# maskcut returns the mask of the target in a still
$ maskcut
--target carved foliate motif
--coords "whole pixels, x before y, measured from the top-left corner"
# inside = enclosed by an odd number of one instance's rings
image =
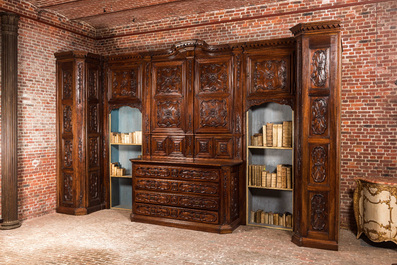
[[[64,143],[64,168],[71,168],[73,164],[72,165],[73,159],[73,146],[72,141],[68,140],[65,140]]]
[[[199,66],[200,82],[200,92],[228,92],[228,81],[227,66],[226,62],[221,64],[202,64]]]
[[[314,134],[319,135],[323,135],[327,128],[327,114],[328,104],[326,99],[321,98],[313,101],[311,109],[312,114],[312,118],[311,127]]]
[[[78,104],[80,104],[82,103],[83,95],[83,62],[78,62],[77,65],[77,81],[76,79],[77,86],[76,84],[77,90],[77,96]]]
[[[265,60],[267,61],[255,62],[254,67],[253,80],[253,84],[254,92],[262,92],[272,90],[285,90],[287,82],[287,64],[285,60]]]
[[[319,50],[315,51],[312,57],[312,62],[311,66],[312,66],[311,80],[314,86],[318,87],[322,87],[325,86],[327,79],[327,54],[325,50]]]
[[[89,114],[88,118],[89,124],[88,128],[89,132],[91,132],[96,133],[98,130],[98,109],[97,104],[90,104],[89,107]]]
[[[158,101],[157,104],[157,126],[161,128],[179,128],[181,124],[181,112],[180,108],[182,104],[180,100],[167,100],[165,101]]]
[[[138,83],[138,72],[137,74],[138,69],[136,68],[132,68],[134,69],[128,69],[113,71],[112,80],[112,96],[115,97],[136,97],[137,95]]]
[[[97,71],[92,71],[91,69],[88,74],[88,90],[89,98],[93,99],[97,99],[98,97],[98,84],[97,79],[98,81]]]
[[[180,192],[198,194],[214,195],[218,194],[218,185],[214,184],[210,184],[192,183],[186,182],[166,181],[147,179],[137,179],[136,184],[136,189],[147,190],[159,191]]]
[[[201,101],[200,106],[200,125],[202,128],[207,127],[223,127],[227,126],[227,119],[228,113],[227,108],[227,104],[226,100],[222,100],[212,99],[210,100],[205,100]]]
[[[239,187],[238,182],[238,174],[234,173],[233,172],[231,179],[231,184],[230,182],[231,188],[231,216],[232,220],[237,219],[239,215],[239,195],[238,191]]]
[[[78,153],[79,161],[82,162],[83,160],[83,145],[81,137],[79,137],[78,148]]]
[[[312,169],[312,173],[311,175],[314,181],[315,182],[320,183],[324,181],[326,177],[326,169],[325,164],[327,160],[327,153],[324,147],[320,146],[313,148],[312,153],[312,162],[313,164]]]
[[[68,173],[63,173],[63,202],[65,203],[69,203],[69,204],[73,202],[73,175]]]
[[[156,94],[166,94],[175,93],[182,94],[182,68],[180,65],[173,67],[158,67],[157,70],[157,77]]]
[[[89,148],[90,152],[89,155],[89,166],[92,167],[98,167],[99,165],[99,161],[98,156],[99,158],[98,142],[97,138],[90,138],[89,143]]]
[[[218,217],[216,212],[210,212],[191,209],[180,209],[171,207],[151,205],[137,204],[135,213],[143,215],[160,217],[176,219],[189,221],[209,223],[216,224],[218,223]]]
[[[196,208],[203,209],[214,210],[218,209],[219,205],[218,200],[213,198],[198,197],[194,196],[182,195],[169,194],[159,193],[153,193],[138,191],[135,197],[136,202],[145,203],[158,204],[174,206],[179,207]]]
[[[72,97],[72,82],[73,78],[72,76],[72,72],[67,70],[64,70],[63,73],[63,94],[63,100],[71,99]]]
[[[63,111],[63,132],[66,133],[71,133],[72,131],[72,110],[70,106],[69,105],[65,105]]]
[[[98,186],[99,180],[99,176],[97,172],[93,172],[90,174],[89,181],[89,189],[90,199],[93,200],[98,198],[99,196],[99,184]]]
[[[326,225],[327,212],[326,209],[326,202],[325,197],[321,194],[315,194],[311,199],[311,224],[314,230],[316,230],[320,231],[324,229]]]

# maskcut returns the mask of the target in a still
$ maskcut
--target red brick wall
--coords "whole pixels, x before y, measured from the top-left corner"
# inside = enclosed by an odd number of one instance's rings
[[[20,186],[20,211],[23,219],[53,211],[55,206],[55,61],[52,53],[62,50],[80,49],[105,54],[115,54],[164,48],[168,48],[175,42],[190,39],[200,39],[212,44],[260,40],[292,36],[289,28],[300,22],[337,19],[342,21],[343,56],[342,61],[342,84],[341,191],[341,225],[348,228],[354,221],[352,209],[352,193],[355,187],[354,176],[387,176],[397,178],[397,84],[397,2],[392,0],[388,1],[356,0],[314,0],[310,1],[266,1],[261,5],[255,5],[244,8],[216,11],[178,18],[173,17],[154,22],[137,24],[106,30],[97,30],[97,36],[102,39],[95,42],[90,39],[25,19],[21,21],[20,53],[20,132],[19,150],[21,179]],[[80,32],[73,23],[61,22],[60,26],[70,28],[74,31]],[[47,21],[59,24],[55,18],[48,15]],[[115,34],[125,34],[125,37],[106,38]],[[94,34],[89,28],[82,28],[89,34]],[[48,38],[49,44],[42,41],[43,35]],[[34,160],[40,163],[35,167]],[[37,116],[41,113],[46,116]]]
[[[56,206],[56,67],[54,53],[73,49],[94,52],[94,40],[39,23],[22,17],[19,24],[18,53],[19,60],[18,67],[19,76],[18,85],[18,128],[19,132],[18,139],[18,169],[19,215],[21,219],[30,218],[53,212]]]

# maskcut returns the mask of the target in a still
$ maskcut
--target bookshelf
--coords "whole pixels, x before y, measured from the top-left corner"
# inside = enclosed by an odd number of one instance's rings
[[[110,204],[112,208],[131,210],[132,208],[132,167],[129,159],[135,158],[139,158],[141,155],[142,136],[141,138],[142,118],[141,112],[138,109],[125,106],[112,110],[109,116],[109,144],[110,154],[109,158],[110,190]]]
[[[246,174],[247,178],[246,182],[247,206],[246,221],[247,225],[287,230],[292,230],[293,224],[292,218],[293,208],[293,139],[292,135],[293,129],[293,112],[290,106],[273,103],[266,103],[259,106],[255,106],[249,109],[246,114],[247,128],[246,150],[247,160]],[[281,129],[276,126],[271,130],[272,138],[276,137],[278,141],[269,141],[269,137],[270,129],[266,135],[266,130],[275,124],[282,124]],[[268,134],[268,139],[264,142],[269,146],[263,146],[263,140]],[[280,136],[273,131],[281,132]],[[270,127],[266,125],[271,123]]]

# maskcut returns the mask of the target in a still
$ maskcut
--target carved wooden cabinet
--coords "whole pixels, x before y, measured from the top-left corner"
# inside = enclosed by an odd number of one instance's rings
[[[239,188],[240,182],[239,178],[240,162],[221,162],[217,161],[187,162],[182,163],[178,161],[131,160],[133,164],[133,211],[131,215],[131,220],[136,221],[166,225],[204,231],[223,233],[231,233],[240,223],[240,209]]]
[[[99,56],[93,54],[81,52],[56,53],[57,63],[57,144],[58,148],[57,157],[57,188],[58,192],[57,203],[57,212],[80,215],[99,210],[104,207],[102,148],[102,122],[103,112],[101,81],[101,60]]]

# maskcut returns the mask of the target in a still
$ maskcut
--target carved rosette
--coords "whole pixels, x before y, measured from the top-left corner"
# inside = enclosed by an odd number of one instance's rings
[[[66,133],[71,133],[72,131],[72,111],[70,106],[69,105],[65,105],[63,111],[63,132]]]
[[[313,164],[312,169],[312,173],[311,175],[314,181],[315,182],[319,183],[323,182],[326,178],[326,167],[325,165],[328,158],[327,157],[327,153],[323,146],[319,146],[312,149],[312,162]]]
[[[180,65],[173,67],[159,67],[157,70],[157,79],[156,94],[166,94],[175,93],[182,94],[182,68]]]
[[[88,115],[89,121],[89,127],[88,125],[89,132],[91,132],[96,133],[98,130],[98,109],[96,104],[92,104],[90,105],[89,106],[89,117]]]
[[[285,90],[287,82],[287,64],[285,60],[268,60],[260,62],[255,62],[254,67],[253,80],[253,84],[254,92],[261,92],[275,90]]]
[[[312,69],[310,79],[311,77],[312,84],[316,87],[324,87],[326,83],[327,79],[327,54],[325,50],[318,50],[316,51],[315,51],[312,57],[312,62],[311,67]]]
[[[167,100],[165,101],[158,101],[157,104],[157,126],[163,128],[179,128],[181,124],[181,110],[180,112],[181,101],[179,100]]]
[[[321,98],[313,101],[311,109],[312,116],[312,120],[311,124],[312,132],[317,135],[321,135],[324,134],[327,128],[327,115],[328,103],[326,99]]]
[[[98,154],[99,152],[98,147],[98,143],[97,138],[90,138],[89,143],[89,148],[90,152],[89,157],[89,166],[92,167],[97,167],[99,166],[98,159]]]
[[[72,98],[72,80],[73,80],[72,76],[72,72],[64,69],[62,77],[63,79],[63,88],[62,86],[63,94],[63,100],[67,100]]]
[[[116,98],[119,97],[136,97],[137,95],[138,81],[137,67],[132,69],[126,69],[115,71],[113,71],[112,77],[112,96]]]
[[[205,100],[201,101],[200,108],[200,126],[204,128],[205,127],[223,127],[227,126],[227,116],[228,114],[227,109],[227,105],[226,100],[222,100],[212,99],[210,100]]]
[[[93,172],[90,174],[89,183],[90,183],[89,188],[90,199],[93,200],[98,198],[99,194],[99,184],[98,186],[99,180],[99,176],[97,172]]]
[[[221,64],[201,64],[199,68],[200,78],[200,92],[228,92],[228,83],[227,66],[226,62]]]
[[[63,173],[63,203],[71,204],[73,201],[73,175],[68,173]]]
[[[327,212],[326,207],[326,202],[325,197],[321,194],[315,194],[311,199],[311,224],[314,230],[318,230],[319,231],[324,230],[324,229],[326,225]]]
[[[73,164],[73,158],[72,160],[73,154],[73,146],[72,141],[68,140],[65,140],[64,143],[64,168],[71,168]]]

